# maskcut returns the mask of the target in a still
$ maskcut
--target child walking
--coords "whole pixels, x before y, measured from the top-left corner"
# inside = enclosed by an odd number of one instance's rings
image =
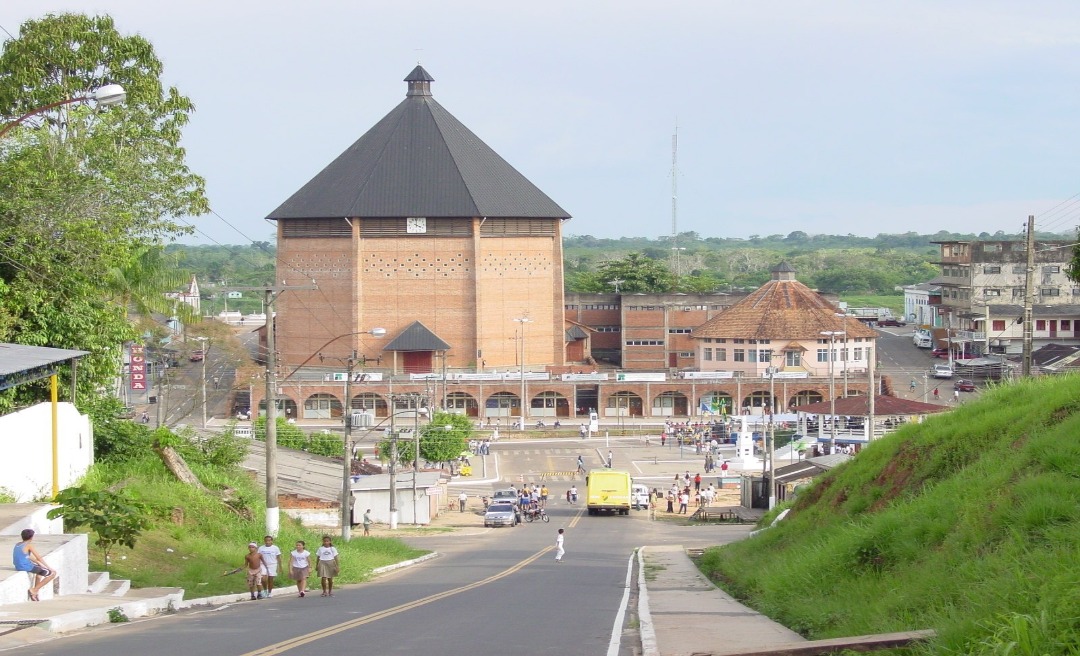
[[[252,541],[248,546],[248,552],[245,556],[245,564],[247,572],[247,582],[252,601],[263,597],[263,589],[262,580],[264,568],[264,564],[262,556],[258,551],[258,544]]]
[[[310,561],[311,553],[306,550],[306,545],[304,541],[297,541],[295,549],[290,554],[290,577],[295,580],[299,595],[302,599],[306,595],[307,579],[310,573]]]
[[[339,572],[338,550],[332,544],[332,538],[328,535],[324,535],[322,545],[316,550],[317,562],[317,573],[321,580],[322,596],[327,597],[333,597],[333,578],[337,576]]]

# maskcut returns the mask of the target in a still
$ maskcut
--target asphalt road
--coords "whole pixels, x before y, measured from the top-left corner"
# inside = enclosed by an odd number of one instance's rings
[[[142,653],[160,655],[221,654],[243,656],[280,654],[431,653],[450,656],[492,653],[631,655],[633,646],[627,640],[612,646],[613,635],[621,638],[628,617],[615,626],[625,593],[629,559],[635,546],[678,539],[677,531],[647,520],[644,511],[628,517],[588,517],[581,506],[569,507],[564,504],[552,508],[552,522],[437,537],[441,545],[418,538],[420,546],[439,551],[442,557],[368,583],[341,589],[333,599],[310,595],[302,600],[283,587],[273,599],[239,603],[216,611],[193,611],[126,625],[115,625],[59,640],[27,647],[20,651],[31,654],[102,656]],[[567,528],[565,561],[554,563],[552,547],[558,527]],[[690,537],[714,543],[736,537],[738,528],[727,538],[697,532]]]
[[[914,330],[911,326],[902,328],[879,328],[878,350],[879,354],[879,373],[890,376],[896,393],[902,398],[928,402],[951,403],[953,398],[953,385],[956,379],[935,379],[930,374],[931,367],[935,364],[947,364],[946,360],[932,357],[929,350],[915,347],[912,340]],[[961,393],[961,400],[974,397],[977,393]],[[911,391],[910,382],[913,378],[916,382],[916,389]],[[932,395],[935,388],[939,391],[937,399]]]

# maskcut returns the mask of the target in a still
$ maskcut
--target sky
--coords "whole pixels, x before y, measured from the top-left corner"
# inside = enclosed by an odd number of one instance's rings
[[[435,99],[574,217],[563,228],[567,235],[662,237],[673,232],[673,180],[677,185],[677,230],[712,238],[791,233],[871,235],[906,232],[1019,232],[1027,215],[1034,213],[1038,230],[1072,231],[1080,221],[1080,96],[1080,2],[968,0],[777,0],[773,2],[710,0],[547,0],[543,2],[311,0],[304,2],[228,0],[165,3],[143,0],[7,0],[0,4],[0,26],[14,34],[26,19],[67,11],[112,15],[120,32],[148,37],[164,65],[163,79],[193,100],[197,109],[183,136],[191,169],[205,177],[214,214],[190,220],[199,229],[189,242],[234,244],[273,239],[275,227],[264,218],[399,103],[406,93],[404,78],[419,61],[432,76]],[[678,130],[678,164],[673,178],[673,134]]]

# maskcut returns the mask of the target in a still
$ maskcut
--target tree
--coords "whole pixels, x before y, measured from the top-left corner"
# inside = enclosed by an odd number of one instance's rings
[[[47,512],[48,519],[64,518],[66,531],[85,526],[96,534],[95,544],[103,550],[104,562],[109,563],[109,551],[116,546],[121,545],[133,548],[139,535],[151,525],[150,509],[147,505],[129,498],[122,493],[114,493],[107,490],[94,491],[81,487],[72,487],[59,492],[55,501],[61,506]]]
[[[435,412],[429,423],[420,427],[420,457],[426,462],[444,463],[456,460],[467,448],[469,440],[473,432],[472,420],[463,415],[444,412]],[[398,438],[396,446],[398,463],[411,464],[414,460],[414,440]],[[389,460],[392,438],[388,437],[377,444],[381,460]]]
[[[675,277],[664,261],[648,258],[640,253],[633,252],[621,259],[604,262],[598,266],[597,278],[611,286],[607,291],[614,291],[613,281],[617,280],[621,281],[618,285],[619,291],[623,293],[663,293],[672,291],[675,285]]]
[[[62,14],[24,22],[17,38],[7,41],[0,56],[0,121],[6,124],[45,105],[83,96],[104,83],[120,83],[127,92],[127,104],[98,111],[75,103],[61,106],[18,124],[0,144],[0,262],[0,329],[6,329],[5,339],[21,343],[92,351],[79,365],[78,385],[84,395],[109,388],[119,370],[121,345],[136,336],[125,315],[131,295],[116,289],[105,291],[116,272],[132,267],[140,250],[190,231],[176,218],[201,214],[208,210],[203,181],[187,168],[179,136],[194,106],[174,88],[164,89],[160,80],[162,66],[149,42],[138,36],[122,36],[108,17]],[[46,386],[36,383],[0,395],[0,407],[39,400],[47,394]]]

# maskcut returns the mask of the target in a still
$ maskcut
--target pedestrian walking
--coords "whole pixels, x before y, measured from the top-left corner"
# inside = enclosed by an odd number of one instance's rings
[[[953,398],[955,403],[958,403],[959,399],[959,390],[954,390]]]
[[[367,509],[363,515],[362,524],[363,522],[363,536],[370,536],[370,529],[373,522],[370,514],[372,509]]]
[[[295,548],[290,554],[290,576],[296,583],[298,594],[302,599],[306,595],[307,579],[310,573],[310,561],[311,553],[306,549],[306,545],[304,541],[297,541]]]
[[[564,546],[564,528],[558,529],[555,545],[556,551],[555,562],[561,562],[565,553]]]
[[[933,391],[933,395],[936,402],[939,398],[939,390],[936,386]]]
[[[725,460],[722,464],[720,468],[721,470],[721,478],[722,478],[727,475],[727,474],[729,467],[728,461]]]
[[[263,570],[263,562],[262,557],[258,550],[259,545],[255,542],[250,542],[248,546],[248,552],[245,556],[245,565],[247,573],[246,580],[250,594],[250,600],[256,600],[262,598],[263,594],[262,584]]]
[[[465,509],[466,503],[468,498],[467,494],[463,491],[459,496],[459,512],[463,513]]]
[[[273,537],[267,534],[264,538],[264,544],[258,548],[258,552],[262,557],[264,572],[263,586],[265,591],[265,597],[269,598],[272,592],[278,568],[278,564],[282,553],[279,547],[273,543]]]
[[[695,491],[700,491],[702,479],[700,473],[696,473],[694,479],[694,485]]]
[[[679,499],[680,507],[679,514],[686,514],[689,502],[689,494],[686,490],[680,494]]]
[[[322,539],[322,545],[316,550],[317,564],[317,573],[321,580],[322,596],[327,597],[333,597],[333,579],[338,575],[340,570],[338,550],[332,545],[332,538],[328,535],[324,535]]]
[[[612,468],[613,458],[612,452],[609,450],[607,457],[607,468]]]

